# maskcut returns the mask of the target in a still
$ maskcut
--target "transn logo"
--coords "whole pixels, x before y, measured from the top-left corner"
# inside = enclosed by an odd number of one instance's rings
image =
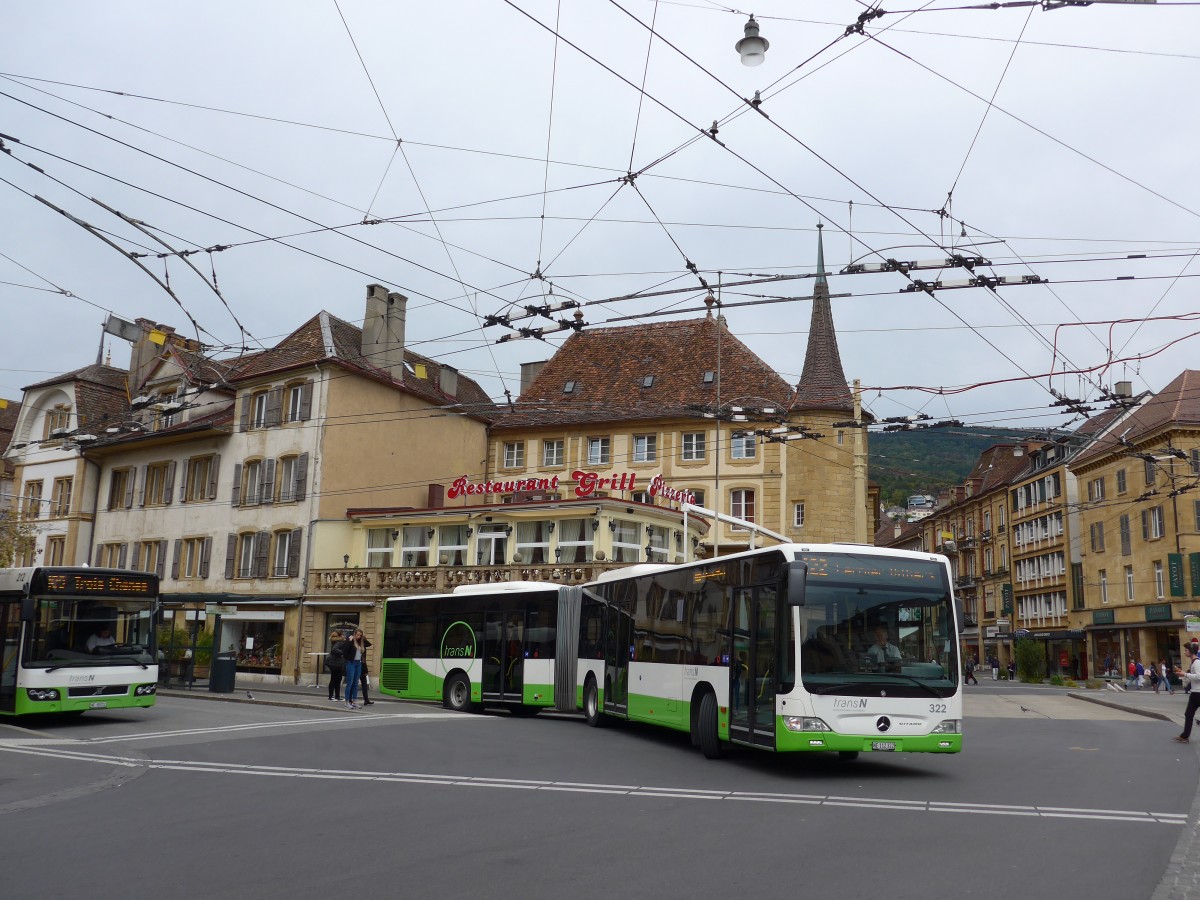
[[[836,709],[865,709],[867,706],[867,698],[835,698],[833,701],[833,707]]]

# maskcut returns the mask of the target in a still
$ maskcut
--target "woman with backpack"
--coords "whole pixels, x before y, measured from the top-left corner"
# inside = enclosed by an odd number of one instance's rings
[[[343,649],[343,635],[341,631],[335,629],[330,635],[330,650],[326,657],[326,666],[330,673],[329,696],[329,701],[341,701],[341,689],[345,666],[345,661]]]

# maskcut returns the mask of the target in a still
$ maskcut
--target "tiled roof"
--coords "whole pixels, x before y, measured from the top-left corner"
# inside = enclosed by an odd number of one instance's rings
[[[827,410],[853,412],[853,401],[841,363],[829,297],[829,289],[824,270],[822,239],[818,237],[818,274],[813,293],[813,304],[807,348],[802,372],[791,407],[792,411],[811,410]]]
[[[219,384],[229,378],[236,368],[246,364],[251,358],[260,355],[255,353],[231,359],[218,360],[189,349],[173,345],[169,351],[192,384],[208,383]]]
[[[1200,427],[1200,370],[1184,370],[1157,394],[1147,399],[1138,408],[1101,440],[1081,454],[1072,464],[1076,466],[1113,451],[1119,437],[1128,444],[1135,444],[1168,426]]]
[[[397,383],[388,372],[375,366],[361,354],[362,332],[360,328],[323,311],[302,325],[273,348],[242,359],[228,378],[233,384],[324,362],[333,363],[376,379],[399,385],[406,391],[439,406],[460,403],[468,413],[486,418],[493,412],[493,405],[486,392],[473,380],[459,373],[457,381],[457,396],[452,397],[440,389],[441,364],[408,349],[403,354],[407,364],[401,380]],[[416,375],[416,366],[424,366],[427,377],[421,378]]]
[[[785,409],[793,393],[790,385],[715,318],[704,318],[591,329],[571,335],[542,369],[510,410],[499,408],[494,425],[496,429],[590,423],[681,416],[699,416],[701,411],[741,401],[743,405],[775,404]],[[718,399],[716,379],[718,335],[720,343],[720,394]],[[574,389],[566,394],[563,387],[574,381]],[[706,370],[714,373],[712,381],[705,382]],[[653,376],[650,386],[643,386],[646,378]]]
[[[124,391],[126,387],[127,371],[109,366],[93,364],[70,372],[41,381],[23,388],[26,391],[70,381],[85,381]]]

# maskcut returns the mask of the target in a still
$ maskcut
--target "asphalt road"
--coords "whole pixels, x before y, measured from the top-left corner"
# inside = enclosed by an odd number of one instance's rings
[[[164,696],[153,710],[91,714],[69,721],[39,720],[0,726],[0,896],[39,897],[78,891],[92,900],[176,897],[506,897],[539,898],[827,895],[866,897],[1151,897],[1184,828],[1197,789],[1196,751],[1170,742],[1174,726],[1054,695],[1014,691],[968,694],[967,745],[962,755],[865,755],[850,764],[825,755],[784,757],[742,750],[721,761],[705,761],[684,736],[634,725],[592,730],[571,716],[452,715],[432,706],[386,702],[354,714]]]

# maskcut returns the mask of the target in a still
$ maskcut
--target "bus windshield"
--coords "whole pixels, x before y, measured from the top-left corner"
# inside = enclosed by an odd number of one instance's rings
[[[149,600],[106,597],[102,599],[38,599],[36,607],[36,617],[26,632],[26,642],[22,658],[24,667],[100,666],[137,664],[148,665],[155,662],[155,634],[152,624],[152,604]]]
[[[937,561],[849,553],[797,554],[797,559],[808,564],[804,605],[798,609],[801,646],[800,668],[804,687],[812,693],[870,697],[886,690],[887,696],[949,696],[957,692],[958,676],[953,607],[945,567]]]

